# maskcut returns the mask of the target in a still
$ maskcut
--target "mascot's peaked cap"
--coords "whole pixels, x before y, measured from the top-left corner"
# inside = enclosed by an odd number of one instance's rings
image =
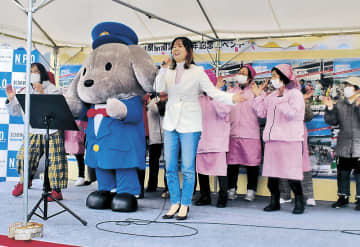
[[[95,49],[99,46],[108,43],[122,43],[128,45],[136,45],[138,42],[138,38],[135,32],[129,27],[121,23],[113,22],[103,22],[96,25],[93,29],[91,34],[93,39],[92,48]]]

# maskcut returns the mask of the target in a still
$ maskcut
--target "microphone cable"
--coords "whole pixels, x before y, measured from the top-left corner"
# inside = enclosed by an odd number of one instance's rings
[[[199,229],[193,226],[187,226],[190,225],[196,225],[198,226],[203,225],[226,226],[238,227],[263,228],[267,229],[290,230],[302,231],[319,232],[329,232],[347,234],[360,236],[360,229],[331,229],[309,228],[293,227],[289,227],[270,225],[245,224],[241,224],[220,222],[194,221],[157,221],[164,210],[168,198],[164,198],[162,206],[160,211],[158,215],[152,220],[141,219],[135,218],[128,218],[124,220],[117,220],[103,221],[96,224],[96,228],[99,230],[123,235],[127,235],[140,237],[163,238],[170,238],[189,237],[194,236],[200,233]],[[164,225],[169,225],[174,226],[188,230],[190,232],[183,234],[171,234],[165,235],[142,234],[123,231],[110,229],[106,226],[110,225],[118,227],[124,227],[133,225],[138,226],[149,226],[153,224]]]

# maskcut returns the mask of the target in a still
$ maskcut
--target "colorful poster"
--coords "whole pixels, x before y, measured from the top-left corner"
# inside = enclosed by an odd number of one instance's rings
[[[77,73],[80,69],[82,65],[64,65],[60,67],[60,73],[59,82],[59,86],[62,88],[66,88],[70,85],[72,81],[75,77]]]

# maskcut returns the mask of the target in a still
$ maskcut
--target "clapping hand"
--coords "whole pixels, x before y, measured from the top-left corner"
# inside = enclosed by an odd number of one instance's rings
[[[217,80],[216,87],[220,89],[221,88],[224,86],[225,86],[225,80],[224,82],[223,77],[219,76]]]
[[[235,104],[247,101],[247,98],[246,98],[242,96],[238,93],[236,94],[234,94],[232,98],[233,103]]]
[[[261,95],[264,89],[268,84],[269,83],[269,79],[267,79],[264,83],[258,86],[255,82],[252,82],[251,85],[251,90],[252,92],[255,96],[256,97]]]
[[[323,103],[326,107],[327,106],[328,109],[331,110],[333,109],[334,101],[329,97],[323,97]]]
[[[355,104],[356,106],[360,106],[360,92],[356,94],[357,96],[355,100]]]
[[[10,84],[6,86],[6,94],[9,101],[10,101],[14,98],[16,93],[15,92],[13,89],[11,84]]]
[[[305,100],[310,99],[312,96],[314,92],[315,91],[309,90],[305,93],[304,98]]]

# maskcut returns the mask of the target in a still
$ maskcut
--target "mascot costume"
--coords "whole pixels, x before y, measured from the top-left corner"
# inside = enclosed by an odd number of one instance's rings
[[[137,200],[134,196],[140,194],[140,186],[137,174],[137,169],[145,169],[145,153],[146,149],[143,116],[142,96],[147,92],[151,91],[157,70],[151,58],[144,49],[137,45],[138,41],[136,33],[129,27],[120,23],[110,22],[104,22],[95,26],[92,32],[92,46],[93,50],[73,81],[67,93],[66,98],[72,113],[76,117],[86,110],[88,118],[88,125],[86,131],[86,151],[85,164],[95,169],[98,182],[98,190],[90,193],[85,204],[90,208],[97,209],[106,209],[110,208],[114,211],[127,212],[137,211]],[[116,193],[112,193],[112,189],[116,189]]]

